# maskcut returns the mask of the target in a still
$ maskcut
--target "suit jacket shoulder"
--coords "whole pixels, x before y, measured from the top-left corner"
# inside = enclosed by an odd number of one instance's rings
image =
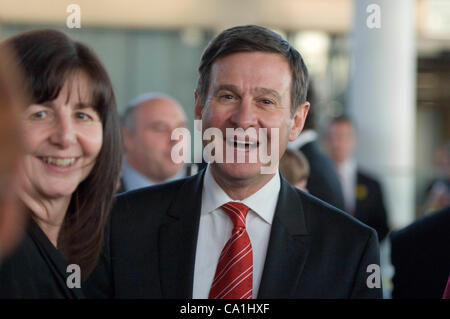
[[[107,232],[103,254],[98,266],[85,284],[86,295],[91,298],[189,298],[192,293],[192,286],[195,251],[201,200],[202,179],[197,176],[193,176],[124,193],[117,196],[117,200],[113,208]]]
[[[259,298],[381,298],[381,282],[375,284],[379,287],[367,287],[367,281],[369,275],[366,268],[370,265],[379,265],[379,250],[377,236],[374,230],[354,218],[317,198],[294,188],[283,179],[273,224],[260,291]]]
[[[300,149],[308,160],[310,167],[310,175],[308,179],[307,187],[310,193],[328,203],[340,209],[344,209],[344,200],[341,186],[332,161],[325,153],[321,151],[317,142],[313,141],[302,146]]]
[[[391,234],[391,260],[395,270],[393,281],[394,287],[392,295],[393,298],[441,298],[450,272],[450,256],[448,253],[448,244],[450,240],[450,206],[440,211],[428,216],[421,218],[405,228],[397,231]]]

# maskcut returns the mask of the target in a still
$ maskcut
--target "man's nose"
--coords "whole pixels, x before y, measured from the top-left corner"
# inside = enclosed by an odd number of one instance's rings
[[[257,116],[255,107],[252,102],[251,98],[243,98],[237,107],[230,119],[233,124],[238,127],[245,129],[249,127],[253,127],[257,125]]]
[[[65,148],[69,146],[76,141],[76,135],[74,122],[70,114],[59,114],[56,119],[52,129],[53,130],[50,139],[52,143],[60,147]]]

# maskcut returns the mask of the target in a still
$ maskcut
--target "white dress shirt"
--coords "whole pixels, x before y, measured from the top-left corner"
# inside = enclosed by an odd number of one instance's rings
[[[208,165],[204,178],[202,196],[202,203],[194,271],[193,299],[207,299],[214,278],[218,260],[223,248],[231,236],[233,227],[232,221],[220,207],[229,201],[233,201],[217,183],[211,173]],[[246,220],[246,228],[252,245],[253,255],[253,298],[257,297],[265,260],[273,218],[281,185],[279,173],[277,172],[270,181],[254,194],[241,201],[234,201],[243,203],[250,208]]]
[[[122,162],[122,179],[124,186],[125,191],[129,191],[154,185],[155,183],[144,175],[139,172],[133,168],[127,163],[126,158]],[[186,176],[185,168],[184,168],[173,176],[167,179],[166,182],[167,182],[182,178]]]
[[[337,165],[337,171],[339,179],[340,180],[344,197],[345,207],[348,213],[354,214],[356,203],[355,193],[357,178],[357,165],[355,160],[351,159],[347,159],[346,161],[342,163]]]

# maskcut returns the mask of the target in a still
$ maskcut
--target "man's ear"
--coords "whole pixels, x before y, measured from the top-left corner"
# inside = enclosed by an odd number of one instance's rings
[[[132,139],[132,133],[126,127],[122,127],[122,135],[123,145],[125,152],[129,151],[133,146]]]
[[[298,136],[302,130],[304,126],[310,106],[309,102],[306,101],[298,107],[293,117],[293,124],[290,133],[289,137],[289,141],[294,141]]]

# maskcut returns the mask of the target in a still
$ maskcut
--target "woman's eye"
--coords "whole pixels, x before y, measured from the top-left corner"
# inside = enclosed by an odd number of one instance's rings
[[[92,118],[87,114],[82,112],[78,112],[77,114],[76,112],[76,117],[79,119],[84,120],[88,120]]]
[[[30,116],[34,119],[42,119],[46,117],[47,116],[47,112],[45,111],[39,111],[34,113]]]

